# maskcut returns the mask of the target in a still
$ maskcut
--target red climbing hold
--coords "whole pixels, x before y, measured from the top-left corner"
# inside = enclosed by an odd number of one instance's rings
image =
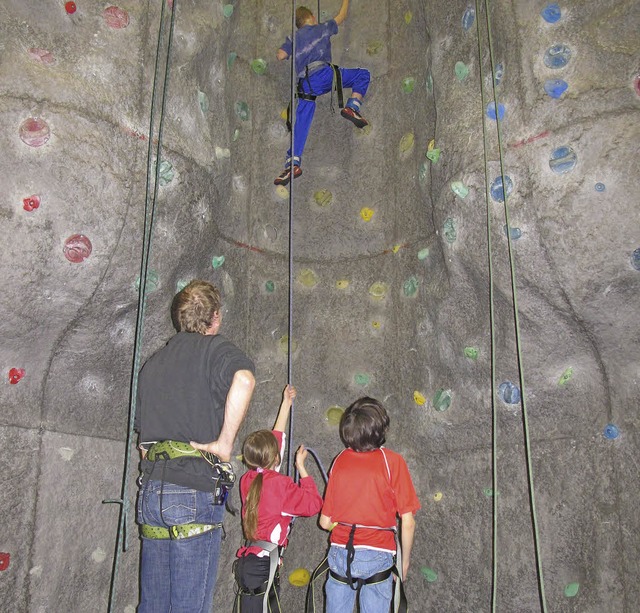
[[[52,53],[46,49],[34,48],[30,48],[28,51],[30,57],[34,60],[42,64],[47,65],[51,65],[55,63],[55,59]]]
[[[129,16],[127,11],[115,6],[110,6],[104,10],[103,17],[106,23],[110,28],[117,29],[122,29],[127,27],[129,23]]]
[[[0,571],[4,571],[5,570],[9,567],[10,563],[10,554],[5,552],[0,552]]]
[[[17,384],[25,375],[25,370],[22,368],[11,368],[9,371],[9,383],[13,385]]]
[[[40,207],[40,198],[36,195],[31,196],[23,199],[23,207],[25,211],[31,212]]]
[[[21,123],[19,130],[19,134],[22,141],[27,145],[33,147],[39,147],[47,143],[50,137],[50,129],[48,125],[43,119],[30,117]]]
[[[67,14],[72,14],[76,12],[77,8],[75,2],[69,1],[70,2],[66,2],[65,7]]]
[[[65,257],[72,263],[80,263],[90,256],[92,249],[92,245],[89,239],[85,236],[81,234],[76,234],[71,236],[65,241],[64,252]]]
[[[640,95],[640,73],[636,75],[634,79],[634,88],[639,97]]]

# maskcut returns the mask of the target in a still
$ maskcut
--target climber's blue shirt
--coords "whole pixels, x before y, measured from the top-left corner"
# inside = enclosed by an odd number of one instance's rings
[[[296,72],[299,78],[305,77],[305,67],[312,62],[321,61],[331,63],[331,44],[330,37],[338,33],[338,26],[333,18],[321,24],[304,26],[297,30],[296,35]],[[291,57],[292,49],[292,42],[289,36],[280,48]]]

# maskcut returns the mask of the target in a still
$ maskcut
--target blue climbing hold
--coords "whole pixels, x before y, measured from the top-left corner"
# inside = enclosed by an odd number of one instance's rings
[[[472,26],[475,20],[475,9],[470,5],[465,11],[462,18],[462,27],[464,31],[468,31]]]
[[[511,240],[517,240],[521,238],[522,234],[522,233],[521,229],[517,227],[513,227],[509,228],[510,227],[506,224],[505,224],[503,230],[504,228],[505,235],[506,235],[510,236]]]
[[[520,401],[520,389],[510,381],[506,381],[501,383],[498,389],[498,395],[503,402],[510,404],[518,404]]]
[[[549,23],[555,23],[560,20],[561,16],[561,10],[558,4],[553,3],[548,5],[542,10],[541,15],[544,20]]]
[[[613,440],[618,438],[620,434],[618,427],[613,424],[607,424],[604,429],[603,434],[605,438],[609,440]]]
[[[559,99],[562,95],[568,88],[568,83],[561,79],[550,79],[545,81],[544,88],[545,93],[551,97],[555,99]]]
[[[596,192],[604,192],[606,188],[605,184],[601,182],[597,182],[594,187]]]
[[[486,114],[491,120],[496,120],[496,108],[494,102],[490,102],[487,106]],[[504,118],[505,110],[505,106],[499,102],[498,107],[498,111],[497,116],[500,121]]]
[[[548,68],[555,69],[562,68],[567,65],[571,57],[571,51],[569,47],[563,44],[555,44],[546,51],[543,62]]]
[[[573,170],[577,162],[577,156],[574,150],[568,146],[563,146],[554,150],[551,155],[549,162],[549,165],[552,171],[557,174],[564,174]]]
[[[631,256],[631,264],[634,269],[640,271],[640,247],[636,249],[635,249]]]
[[[503,184],[503,178],[501,174],[500,176],[496,177],[492,183],[490,188],[490,192],[493,199],[498,202],[504,202],[505,197],[504,193]],[[506,194],[508,198],[512,192],[513,188],[513,183],[511,179],[508,175],[504,175],[504,177],[506,188]]]

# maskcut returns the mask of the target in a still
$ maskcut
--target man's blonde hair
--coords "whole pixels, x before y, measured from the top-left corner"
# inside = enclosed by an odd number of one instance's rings
[[[313,14],[311,10],[303,6],[301,6],[296,9],[296,15],[295,24],[298,29],[305,25],[309,20],[313,18]]]
[[[210,282],[199,280],[193,280],[174,297],[171,310],[172,321],[177,331],[193,332],[205,334],[212,324],[214,315],[221,307],[221,298],[218,289]]]

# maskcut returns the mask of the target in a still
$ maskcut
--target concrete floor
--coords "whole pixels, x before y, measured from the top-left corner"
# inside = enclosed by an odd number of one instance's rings
[[[388,445],[406,456],[422,502],[408,590],[411,611],[490,612],[492,571],[492,406],[497,413],[497,612],[541,612],[528,482],[522,408],[526,408],[546,610],[565,613],[633,613],[640,598],[639,429],[639,343],[640,237],[639,189],[640,5],[633,0],[561,1],[559,14],[540,1],[496,0],[489,10],[497,100],[503,107],[501,157],[495,123],[484,112],[493,95],[484,2],[472,22],[466,1],[352,0],[349,17],[333,44],[335,63],[370,68],[373,81],[363,109],[372,129],[360,132],[331,111],[329,101],[321,98],[294,194],[293,382],[300,392],[295,411],[295,442],[314,447],[327,467],[341,447],[336,428],[326,420],[326,411],[365,394],[384,399],[393,420]],[[160,29],[161,1],[121,2],[119,12],[92,0],[78,0],[71,15],[62,0],[39,2],[5,0],[0,7],[0,116],[2,252],[2,393],[0,419],[3,535],[0,539],[0,611],[23,612],[106,611],[120,507],[102,500],[119,499],[125,454],[146,190],[150,116],[156,49],[163,65],[169,38],[170,5]],[[288,373],[281,340],[288,330],[288,199],[271,183],[280,170],[289,139],[280,115],[289,97],[289,66],[273,56],[291,27],[290,1],[173,0],[175,14],[162,138],[161,167],[140,358],[144,359],[170,338],[169,300],[183,281],[203,277],[221,285],[226,303],[223,331],[255,358],[259,384],[242,434],[271,423]],[[299,520],[282,569],[285,610],[302,611],[304,591],[285,579],[296,567],[312,568],[322,559],[327,539],[312,520]],[[504,204],[485,193],[501,175],[500,157],[513,188],[507,199],[515,277],[525,403],[507,404],[496,394],[501,382],[520,383]],[[133,613],[137,602],[138,539],[131,514],[129,550],[120,557],[113,611]],[[237,518],[228,516],[214,611],[232,610],[231,562],[242,535]],[[493,269],[496,393],[492,400],[489,252]],[[135,504],[136,451],[128,468],[130,508]],[[338,12],[340,0],[322,2],[322,20]],[[451,405],[436,411],[438,390],[450,390]],[[160,98],[156,97],[154,135],[157,139]],[[64,253],[68,237],[81,237]]]

